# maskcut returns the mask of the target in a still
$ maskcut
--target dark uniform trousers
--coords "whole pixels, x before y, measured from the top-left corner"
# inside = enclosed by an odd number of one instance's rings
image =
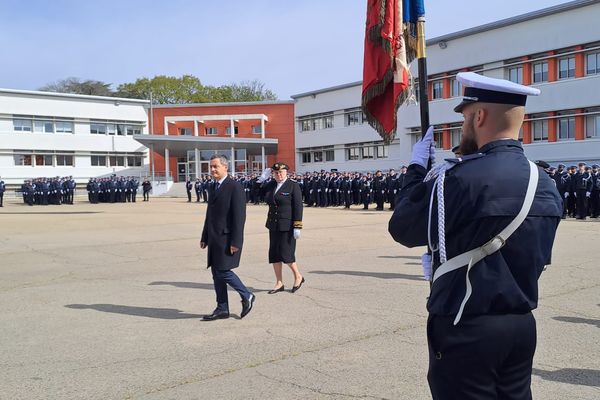
[[[227,285],[229,285],[238,292],[243,300],[249,299],[251,293],[232,270],[220,270],[214,267],[211,267],[216,296],[217,308],[218,311],[222,311],[229,312],[228,303]]]
[[[442,316],[430,315],[427,324],[427,333],[429,349],[429,363],[428,380],[434,400],[527,400],[532,399],[530,387],[533,355],[536,347],[536,324],[533,316],[530,312],[525,314],[463,316],[458,327],[453,325],[454,316]]]

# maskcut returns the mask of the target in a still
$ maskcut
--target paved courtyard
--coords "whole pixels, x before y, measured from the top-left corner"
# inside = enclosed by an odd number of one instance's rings
[[[353,399],[429,399],[426,379],[427,353],[425,336],[427,283],[421,279],[420,255],[424,249],[407,249],[396,244],[386,233],[390,212],[305,208],[303,237],[298,241],[298,261],[307,281],[299,292],[267,295],[274,282],[272,268],[267,263],[267,232],[264,226],[266,206],[249,206],[241,268],[236,271],[257,295],[254,311],[245,319],[239,320],[240,303],[236,292],[230,292],[232,319],[206,323],[198,319],[215,308],[211,274],[205,267],[206,253],[197,246],[206,206],[175,199],[153,199],[149,203],[27,207],[13,202],[0,210],[0,399]],[[533,391],[536,399],[600,399],[600,221],[564,221],[559,228],[552,264],[543,275],[540,284],[540,307],[534,312],[538,322],[538,347],[534,364]],[[292,288],[292,274],[285,270],[286,287]]]

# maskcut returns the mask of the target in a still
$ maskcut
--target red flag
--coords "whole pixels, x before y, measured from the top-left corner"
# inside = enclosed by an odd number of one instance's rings
[[[365,40],[362,92],[362,107],[369,123],[382,137],[385,143],[390,143],[395,137],[397,126],[397,109],[408,98],[411,79],[407,64],[415,57],[416,42],[411,44],[410,48],[405,47],[404,29],[402,15],[402,0],[368,0]]]

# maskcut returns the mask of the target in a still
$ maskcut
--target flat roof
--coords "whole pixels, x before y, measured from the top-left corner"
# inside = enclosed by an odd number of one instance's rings
[[[158,135],[143,134],[145,135],[132,135],[133,139],[152,150],[160,153],[168,149],[171,157],[182,157],[186,155],[188,150],[193,150],[197,148],[200,150],[221,150],[234,148],[237,149],[246,149],[249,154],[257,155],[262,153],[262,148],[265,148],[265,153],[270,155],[277,154],[278,144],[278,139],[274,138],[243,138],[194,136]]]
[[[77,98],[89,100],[105,101],[109,101],[113,102],[117,101],[125,103],[150,104],[149,100],[117,97],[101,96],[87,95],[67,93],[50,92],[42,91],[20,90],[12,89],[0,88],[0,93],[14,94],[34,96],[59,97],[62,98]]]
[[[591,5],[598,4],[599,0],[576,0],[561,4],[504,19],[440,36],[430,39],[426,41],[427,46],[435,45],[441,42],[460,38],[512,25],[547,16],[556,14]],[[332,91],[344,89],[362,85],[362,80],[355,82],[333,86],[290,96],[293,99],[315,95]]]
[[[164,104],[153,104],[152,107],[153,109],[160,108],[170,108],[193,107],[202,107],[225,106],[241,106],[264,105],[293,104],[294,104],[294,100],[269,100],[267,101],[236,102],[205,103]],[[148,109],[150,106],[148,103]]]

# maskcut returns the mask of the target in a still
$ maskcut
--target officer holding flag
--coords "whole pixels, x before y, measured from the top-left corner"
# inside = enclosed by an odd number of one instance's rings
[[[429,245],[433,254],[424,256],[424,273],[431,278],[431,291],[427,304],[428,312],[427,334],[429,349],[429,384],[434,399],[529,399],[533,356],[536,345],[536,323],[531,311],[537,307],[538,295],[537,281],[545,266],[550,263],[555,233],[562,215],[562,201],[551,178],[525,157],[518,136],[524,117],[526,96],[540,94],[538,89],[468,72],[458,74],[457,78],[465,88],[465,97],[454,110],[464,115],[463,135],[460,147],[461,158],[440,162],[428,173],[428,161],[434,156],[433,129],[429,128],[424,138],[413,147],[412,159],[389,226],[389,232],[396,241],[408,247]]]

